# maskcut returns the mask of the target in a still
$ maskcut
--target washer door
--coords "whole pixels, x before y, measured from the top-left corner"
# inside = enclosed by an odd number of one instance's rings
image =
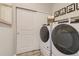
[[[62,24],[57,26],[53,29],[52,34],[53,35],[51,35],[54,46],[62,53],[69,55],[74,54],[79,50],[79,37],[78,32],[71,26],[66,24]]]
[[[49,38],[49,31],[47,27],[45,26],[43,26],[40,30],[40,35],[41,39],[43,42],[47,42]]]

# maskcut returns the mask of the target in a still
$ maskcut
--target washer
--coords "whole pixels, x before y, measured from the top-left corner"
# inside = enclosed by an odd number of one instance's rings
[[[75,19],[66,19],[62,21],[63,20],[57,21],[59,22],[54,22],[52,28],[51,38],[52,40],[52,56],[67,56],[72,55],[76,56],[74,55],[79,56],[79,50],[78,52],[79,48],[79,19],[73,18]],[[70,20],[75,20],[73,21]]]
[[[50,29],[50,25],[47,25],[45,24],[41,27],[40,32],[40,39],[41,37],[40,44],[40,48],[42,55],[47,56],[51,55],[50,54],[50,39],[51,41],[50,36],[51,35],[50,31],[51,33]]]

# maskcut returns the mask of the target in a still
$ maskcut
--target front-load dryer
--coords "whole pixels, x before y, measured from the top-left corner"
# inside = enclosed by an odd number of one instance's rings
[[[72,55],[76,56],[74,55],[79,56],[79,50],[78,52],[79,48],[79,23],[77,22],[72,22],[69,20],[63,20],[65,21],[59,20],[61,21],[55,22],[53,23],[51,36],[52,44],[52,56],[72,56]],[[72,19],[71,18],[71,20],[72,20]]]
[[[51,41],[50,37],[51,31],[50,27],[51,29],[50,25],[45,24],[41,27],[40,32],[40,46],[41,54],[45,56],[50,56],[50,39]]]

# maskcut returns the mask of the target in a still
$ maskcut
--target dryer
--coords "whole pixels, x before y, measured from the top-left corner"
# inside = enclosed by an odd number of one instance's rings
[[[42,55],[46,56],[50,56],[50,42],[51,38],[50,40],[51,30],[51,26],[46,24],[45,24],[41,27],[40,32],[40,40],[41,38],[40,43],[40,48]]]
[[[76,19],[75,18],[73,22],[72,19],[64,19],[66,20],[61,20],[53,23],[51,36],[52,44],[52,56],[72,56],[72,55],[76,56],[74,55],[79,56],[79,50],[78,52],[79,48],[79,19],[76,23]]]

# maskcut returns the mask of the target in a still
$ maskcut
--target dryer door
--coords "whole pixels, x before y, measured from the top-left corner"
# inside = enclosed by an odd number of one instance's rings
[[[49,31],[47,27],[48,26],[44,26],[42,27],[41,27],[40,31],[40,35],[41,39],[43,42],[47,42],[49,38]]]
[[[51,37],[52,37],[52,40],[54,45],[60,52],[68,55],[75,54],[79,49],[79,37],[78,33],[72,26],[65,24],[61,24],[57,26],[53,29]]]

